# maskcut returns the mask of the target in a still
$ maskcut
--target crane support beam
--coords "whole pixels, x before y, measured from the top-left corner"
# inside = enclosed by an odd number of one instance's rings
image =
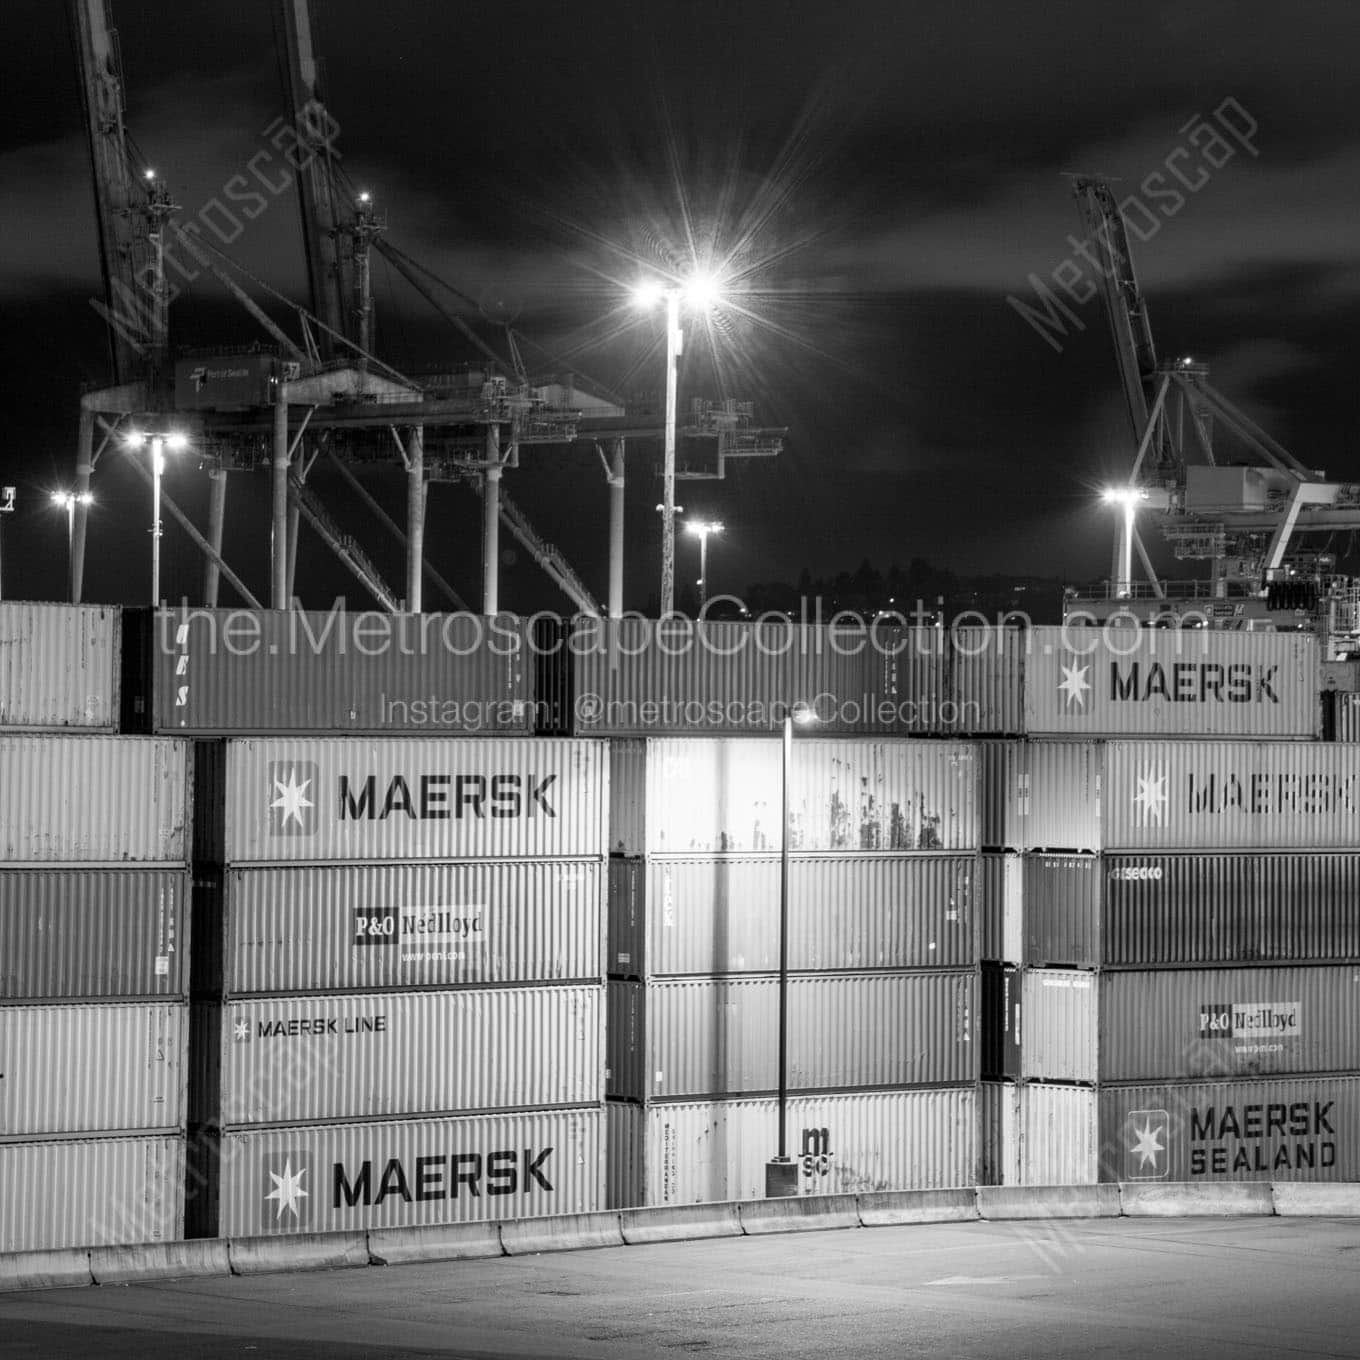
[[[1335,503],[1336,486],[1327,484],[1301,481],[1296,484],[1284,516],[1279,522],[1266,554],[1264,568],[1268,579],[1271,572],[1278,570],[1282,563],[1291,536],[1298,522],[1300,513],[1304,505],[1325,505]]]
[[[212,610],[218,606],[220,570],[219,563],[222,554],[228,473],[223,469],[218,468],[209,471],[209,527],[208,538],[213,554],[207,558],[205,566],[204,591],[204,605]]]

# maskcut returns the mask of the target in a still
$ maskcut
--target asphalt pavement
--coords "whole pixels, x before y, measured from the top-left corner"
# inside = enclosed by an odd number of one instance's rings
[[[0,1353],[8,1360],[97,1356],[115,1360],[322,1360],[394,1360],[408,1356],[585,1358],[607,1360],[693,1355],[712,1357],[903,1357],[1080,1360],[1097,1357],[1257,1360],[1360,1356],[1360,1219],[1248,1218],[991,1222],[829,1231],[593,1250],[477,1261],[0,1295]]]

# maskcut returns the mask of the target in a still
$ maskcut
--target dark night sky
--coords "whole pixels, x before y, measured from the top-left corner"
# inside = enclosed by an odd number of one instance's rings
[[[623,293],[646,259],[687,258],[690,239],[735,255],[742,312],[710,342],[690,326],[681,394],[754,398],[762,420],[791,429],[782,457],[738,467],[725,482],[680,485],[679,502],[729,526],[710,558],[713,588],[922,556],[961,572],[1010,571],[1087,579],[1107,568],[1108,525],[1092,493],[1132,452],[1100,302],[1074,307],[1080,323],[1055,352],[1007,303],[1069,258],[1081,225],[1063,170],[1117,174],[1130,194],[1188,141],[1184,125],[1231,100],[1257,124],[1253,156],[1239,140],[1216,169],[1195,149],[1178,163],[1200,186],[1134,250],[1161,351],[1209,361],[1215,383],[1311,465],[1358,478],[1356,389],[1347,355],[1360,315],[1360,112],[1353,95],[1360,11],[1352,2],[993,5],[976,0],[758,4],[729,0],[598,0],[579,6],[314,0],[345,166],[387,209],[391,240],[476,298],[511,301],[538,370],[555,354],[629,392],[662,385],[661,323],[626,312]],[[0,75],[0,200],[5,204],[0,289],[7,424],[0,467],[20,488],[20,510],[4,525],[6,594],[53,598],[63,591],[64,532],[46,492],[70,481],[78,390],[106,379],[95,227],[74,60],[62,4],[12,0]],[[115,0],[133,135],[193,219],[260,147],[283,106],[270,5]],[[531,450],[506,483],[546,536],[562,545],[600,595],[605,591],[605,486],[593,451]],[[147,555],[145,490],[112,453],[96,474],[89,597],[140,601]],[[466,343],[381,263],[375,269],[382,357],[412,369],[475,359]],[[229,248],[250,271],[302,302],[301,248],[294,197],[281,193]],[[658,577],[657,448],[636,444],[629,471],[629,607],[644,607]],[[430,551],[470,599],[477,598],[478,503],[466,489],[440,488],[431,499]],[[227,553],[258,592],[266,588],[264,479],[234,478]],[[176,344],[203,345],[254,338],[215,287],[194,285],[171,314]],[[522,610],[563,602],[522,560],[505,573],[501,603]],[[166,593],[196,592],[200,569],[174,525],[167,528]],[[299,583],[310,604],[343,587],[313,540]],[[206,479],[177,467],[167,489],[202,520]],[[317,488],[356,531],[365,523],[343,490],[321,479]],[[396,473],[372,483],[395,510],[402,496]],[[400,568],[374,531],[365,532],[395,582]],[[680,577],[696,550],[682,540]]]

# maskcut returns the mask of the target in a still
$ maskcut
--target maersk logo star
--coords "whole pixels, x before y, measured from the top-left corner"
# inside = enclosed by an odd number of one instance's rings
[[[1064,709],[1070,709],[1074,707],[1085,711],[1086,696],[1091,687],[1087,677],[1091,667],[1074,661],[1070,667],[1064,663],[1061,667],[1063,677],[1058,686],[1059,692],[1064,695]]]
[[[309,1170],[294,1153],[285,1158],[281,1174],[276,1173],[267,1163],[265,1169],[267,1181],[272,1183],[272,1188],[264,1197],[266,1204],[264,1212],[267,1221],[270,1217],[270,1203],[276,1206],[272,1214],[273,1224],[280,1225],[286,1212],[291,1215],[291,1221],[281,1226],[291,1226],[300,1223],[307,1207],[302,1202],[311,1196],[302,1183]],[[295,1172],[294,1167],[295,1156],[298,1164]]]
[[[1137,778],[1137,790],[1133,801],[1140,814],[1140,825],[1163,824],[1166,805],[1168,801],[1167,776],[1149,764]]]
[[[1164,1177],[1168,1174],[1169,1114],[1164,1110],[1131,1111],[1128,1122],[1129,1143],[1126,1169],[1129,1179],[1147,1179]]]
[[[275,835],[310,835],[316,831],[316,796],[319,777],[317,766],[313,762],[294,761],[290,762],[271,762],[269,768],[270,803],[270,832]]]
[[[250,1029],[250,1025],[248,1020],[238,1020],[233,1023],[233,1042],[245,1042],[250,1040],[251,1036]]]

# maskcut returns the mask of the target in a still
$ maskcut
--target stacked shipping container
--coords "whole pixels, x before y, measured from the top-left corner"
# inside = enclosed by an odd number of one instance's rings
[[[118,614],[112,610],[7,604],[0,607],[0,1038],[0,1252],[170,1240],[182,1236],[187,1013],[188,777],[184,743],[109,736],[116,719]]]
[[[803,1193],[971,1183],[974,1175],[976,985],[972,901],[977,829],[974,750],[961,743],[819,739],[794,742],[790,765],[788,1153],[797,1163]],[[766,1162],[777,1153],[782,743],[766,739],[616,741],[612,753],[609,936],[609,1192],[611,1205],[682,1203],[761,1196]]]
[[[214,785],[221,816],[206,832],[195,911],[201,942],[195,992],[193,1135],[190,1146],[199,1195],[190,1197],[191,1231],[225,1236],[430,1223],[598,1209],[603,1197],[603,954],[605,751],[602,743],[564,739],[233,740],[201,754],[199,786]]]
[[[1019,1078],[1019,1085],[984,1087],[984,1176],[1021,1182],[1244,1177],[1352,1178],[1359,1169],[1351,1110],[1357,1063],[1352,1042],[1360,1001],[1353,903],[1360,764],[1342,748],[1299,743],[1313,734],[1311,703],[1302,684],[1286,688],[1269,638],[1220,644],[1212,634],[1196,675],[1238,676],[1244,716],[1237,737],[1283,730],[1296,741],[1123,741],[995,744],[983,753],[994,795],[984,804],[984,836],[997,851],[983,874],[989,888],[984,951],[999,963],[985,972],[986,1076]],[[1277,709],[1294,713],[1292,732]],[[1236,648],[1230,660],[1213,650]]]

